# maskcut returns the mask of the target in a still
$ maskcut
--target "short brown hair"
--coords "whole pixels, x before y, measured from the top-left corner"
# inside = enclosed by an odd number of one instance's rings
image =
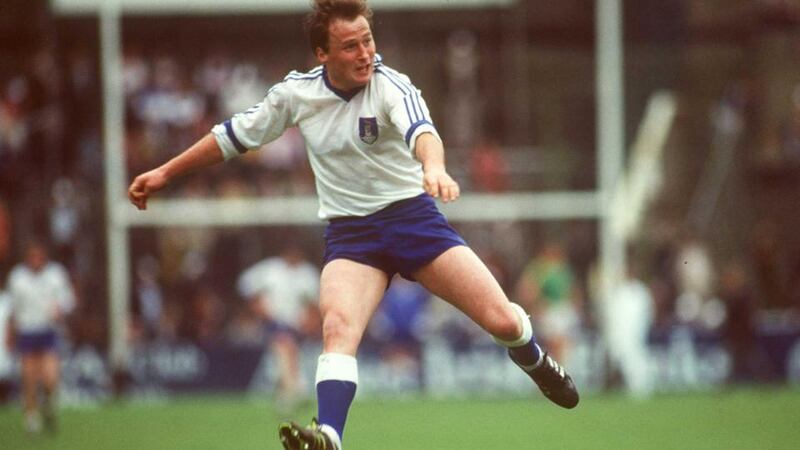
[[[329,38],[328,29],[331,22],[335,19],[353,20],[360,16],[364,16],[371,25],[372,11],[367,5],[366,0],[313,0],[312,11],[307,14],[304,21],[304,29],[308,37],[312,52],[316,52],[316,48],[321,48],[327,52],[329,48]]]

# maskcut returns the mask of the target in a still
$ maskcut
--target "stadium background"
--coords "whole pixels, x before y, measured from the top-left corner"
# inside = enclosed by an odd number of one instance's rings
[[[656,398],[629,401],[618,371],[608,360],[596,295],[600,227],[595,219],[462,221],[455,224],[492,268],[512,295],[525,266],[549,243],[560,245],[575,276],[582,321],[566,363],[590,399],[586,409],[628,422],[636,408],[658,421],[660,410],[684,414],[698,398],[728,406],[742,414],[760,400],[774,406],[778,425],[797,420],[797,392],[790,387],[800,379],[800,245],[798,215],[800,153],[800,5],[793,1],[720,0],[624,2],[624,147],[631,148],[652,96],[668,91],[677,105],[653,184],[659,186],[628,243],[629,263],[652,290],[656,314],[650,334],[652,375],[656,381]],[[110,331],[104,154],[103,93],[99,20],[95,13],[59,14],[48,2],[11,0],[0,5],[0,281],[19,259],[19,244],[31,233],[48,235],[56,259],[68,267],[79,295],[79,306],[68,322],[62,401],[68,413],[61,442],[32,445],[65,445],[90,410],[126,423],[187,408],[185,396],[201,396],[201,411],[243,409],[251,428],[268,415],[274,372],[235,287],[235,278],[248,264],[278,252],[285,241],[300,242],[312,261],[320,261],[322,225],[249,225],[237,227],[132,227],[130,234],[130,317],[124,334],[131,352],[127,377],[120,377],[108,359]],[[532,0],[471,7],[378,9],[375,30],[379,51],[387,63],[410,75],[422,91],[448,147],[448,164],[466,192],[498,194],[597,190],[598,186],[595,33],[595,4],[588,0]],[[300,12],[127,15],[122,20],[126,171],[130,176],[169,158],[223,118],[250,105],[290,69],[308,69],[312,63],[300,26]],[[487,339],[444,307],[430,302],[414,358],[396,359],[376,326],[369,335],[361,359],[365,411],[412,400],[455,421],[474,406],[498,402],[497,410],[527,411],[512,399],[522,393],[546,424],[548,411],[531,386]],[[314,189],[299,137],[291,134],[277,145],[174,184],[163,196],[176,199],[306,196]],[[725,279],[742,267],[752,294],[755,356],[740,372],[734,371],[726,326]],[[708,264],[710,289],[698,303],[679,303],[687,288],[677,268],[696,249],[696,265]],[[668,440],[618,442],[576,438],[568,448],[597,441],[604,448],[687,447]],[[0,429],[26,449],[13,402],[0,409]],[[776,426],[765,447],[788,449],[792,428]],[[161,299],[158,320],[146,324],[144,290]],[[721,429],[733,436],[742,428],[757,436],[757,425],[739,417]],[[692,418],[717,431],[710,411],[698,405]],[[553,427],[578,435],[577,423],[557,415]],[[310,378],[318,344],[308,342],[304,369]],[[172,436],[162,448],[179,448],[180,437]],[[155,429],[134,430],[131,442]],[[208,393],[234,397],[218,403]],[[125,448],[111,436],[106,447]],[[134,403],[126,407],[112,401],[119,397]]]

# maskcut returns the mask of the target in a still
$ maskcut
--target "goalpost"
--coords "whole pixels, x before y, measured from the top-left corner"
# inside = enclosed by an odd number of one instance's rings
[[[99,13],[103,86],[106,208],[109,303],[109,362],[113,369],[127,368],[129,352],[125,338],[129,316],[130,266],[129,231],[131,227],[172,225],[195,226],[235,226],[259,224],[317,224],[317,202],[315,197],[281,197],[265,199],[215,200],[150,200],[147,213],[138,212],[126,201],[127,176],[123,151],[124,129],[124,98],[121,69],[121,15],[133,12],[140,14],[186,13],[209,14],[224,12],[282,12],[305,9],[308,4],[294,0],[239,0],[223,3],[212,0],[51,0],[52,5],[57,14]],[[456,203],[442,206],[443,213],[452,221],[596,219],[600,222],[599,233],[603,298],[607,297],[610,288],[619,277],[625,264],[625,246],[624,227],[614,227],[613,217],[627,214],[624,208],[613,208],[615,198],[627,198],[622,180],[625,141],[623,104],[624,94],[622,67],[623,49],[621,0],[596,0],[596,91],[598,185],[596,191],[572,192],[488,194],[464,194]],[[517,0],[369,0],[373,9],[512,6]]]

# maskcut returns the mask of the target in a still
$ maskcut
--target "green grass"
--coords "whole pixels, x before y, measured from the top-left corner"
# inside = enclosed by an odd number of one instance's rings
[[[585,398],[576,410],[566,411],[552,406],[539,398],[514,400],[482,399],[438,401],[427,399],[393,400],[358,400],[352,408],[346,436],[347,450],[545,449],[800,449],[800,389],[739,390],[702,394],[660,395],[645,401],[634,401],[612,393]],[[60,412],[60,432],[55,436],[27,436],[21,429],[21,414],[17,408],[0,408],[0,448],[12,450],[39,449],[77,450],[100,449],[106,450],[147,449],[191,450],[218,449],[280,449],[275,432],[280,419],[267,403],[239,397],[186,398],[163,404],[119,403],[93,409],[66,409]],[[310,408],[297,414],[297,419],[308,420],[314,412]]]

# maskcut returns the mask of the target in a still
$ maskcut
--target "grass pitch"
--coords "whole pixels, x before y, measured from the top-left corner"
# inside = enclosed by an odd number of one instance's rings
[[[421,398],[402,400],[359,399],[352,408],[345,441],[347,450],[404,450],[587,449],[797,449],[800,444],[800,390],[783,388],[725,391],[712,393],[659,395],[646,401],[633,401],[615,393],[586,397],[574,411],[561,410],[538,397],[512,400],[502,399],[437,400]],[[281,419],[267,402],[239,397],[201,397],[180,399],[163,404],[119,403],[92,409],[66,409],[61,411],[59,432],[54,436],[27,436],[21,428],[22,417],[17,406],[0,408],[0,448],[12,450],[40,449],[77,450],[143,450],[280,449],[276,430]],[[306,422],[315,411],[310,407],[297,413],[294,418]]]

